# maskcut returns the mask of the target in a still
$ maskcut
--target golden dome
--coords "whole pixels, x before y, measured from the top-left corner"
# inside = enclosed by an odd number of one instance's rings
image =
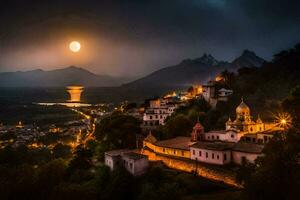
[[[244,102],[242,98],[242,101],[238,107],[236,109],[236,113],[250,113],[250,109]]]

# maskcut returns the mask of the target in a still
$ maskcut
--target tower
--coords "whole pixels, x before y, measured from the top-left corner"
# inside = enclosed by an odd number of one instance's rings
[[[84,87],[80,86],[69,86],[67,87],[67,91],[70,95],[70,99],[69,102],[80,102],[81,100],[81,94],[83,91]]]
[[[194,142],[199,140],[203,140],[205,139],[204,136],[204,128],[199,121],[198,119],[198,121],[193,128],[191,135],[191,141],[195,141]]]

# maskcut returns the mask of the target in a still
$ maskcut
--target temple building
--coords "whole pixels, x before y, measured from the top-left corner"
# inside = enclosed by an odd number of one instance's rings
[[[205,132],[203,127],[199,121],[194,126],[190,137],[176,137],[171,139],[158,141],[151,133],[144,139],[143,148],[160,155],[165,156],[169,156],[177,158],[184,158],[210,164],[223,165],[231,163],[241,164],[245,161],[251,162],[253,163],[257,157],[262,155],[262,151],[265,143],[269,141],[273,136],[274,131],[282,130],[272,124],[265,123],[259,118],[255,121],[251,120],[250,109],[242,100],[241,104],[236,109],[236,118],[233,122],[229,119],[226,123],[226,129],[224,130]]]
[[[233,121],[232,122],[230,117],[226,123],[226,130],[232,129],[236,129],[243,132],[255,133],[264,131],[266,127],[265,126],[265,125],[259,117],[258,118],[256,121],[254,121],[250,118],[252,118],[250,114],[250,109],[242,99],[242,101],[238,107],[236,109],[236,119]]]

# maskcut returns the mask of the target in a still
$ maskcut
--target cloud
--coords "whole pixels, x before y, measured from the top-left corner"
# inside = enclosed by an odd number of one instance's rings
[[[297,42],[300,22],[298,9],[300,3],[296,1],[262,0],[241,1],[237,0],[174,0],[170,1],[164,0],[133,0],[129,1],[119,0],[98,1],[94,0],[76,1],[66,0],[38,1],[34,0],[16,1],[12,0],[0,8],[0,70],[28,69],[40,66],[48,69],[76,63],[99,73],[105,73],[117,75],[142,75],[164,66],[174,64],[187,57],[196,57],[206,52],[211,53],[219,59],[229,60],[239,55],[243,49],[247,48],[255,51],[264,58],[270,59],[272,54]],[[65,54],[61,45],[75,38],[86,42],[89,54],[80,59],[75,59]],[[48,52],[51,57],[43,54]]]

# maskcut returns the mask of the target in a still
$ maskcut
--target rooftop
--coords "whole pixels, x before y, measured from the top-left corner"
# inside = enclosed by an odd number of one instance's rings
[[[121,154],[129,152],[131,150],[125,149],[117,149],[119,150],[114,150],[106,152],[105,151],[105,155],[114,156],[120,156]]]
[[[157,142],[157,139],[153,136],[151,132],[150,132],[146,138],[143,140],[151,143],[153,143]]]
[[[186,150],[189,150],[189,146],[195,143],[193,142],[191,142],[191,138],[189,137],[177,137],[175,138],[174,138],[166,140],[162,140],[155,143],[155,145],[162,147],[171,148]]]
[[[264,147],[264,145],[252,143],[241,142],[237,142],[239,143],[236,143],[233,149],[233,151],[236,151],[250,153],[255,153],[260,154],[262,151]]]
[[[125,153],[124,152],[123,157],[128,158],[134,160],[147,159],[148,157],[144,155],[138,153],[132,152],[127,152],[129,153]]]
[[[213,130],[206,133],[211,133],[222,134],[226,134],[226,130]]]
[[[204,142],[198,142],[192,145],[191,147],[203,149],[214,150],[220,151],[227,150],[231,150],[235,144],[236,143],[228,142],[210,142],[206,141]]]

